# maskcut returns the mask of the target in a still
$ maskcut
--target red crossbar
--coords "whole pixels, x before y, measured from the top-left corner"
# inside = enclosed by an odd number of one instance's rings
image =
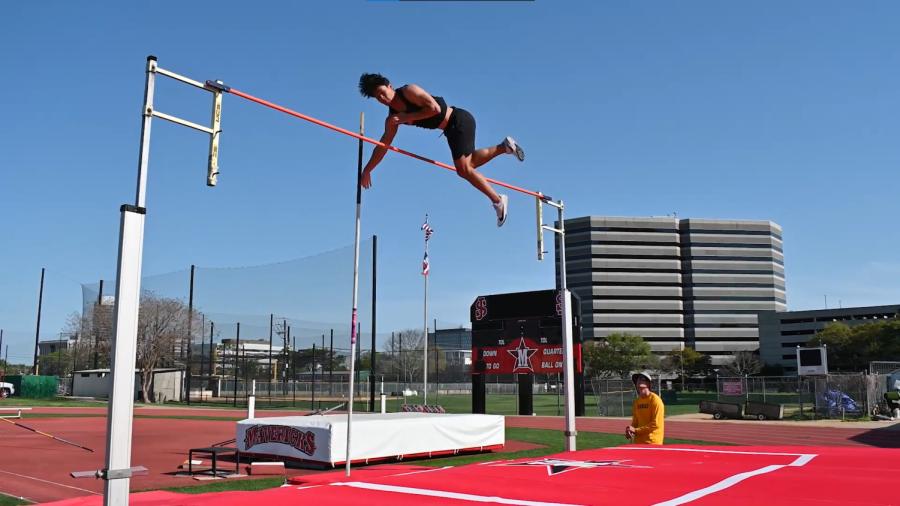
[[[423,157],[369,138],[342,128],[327,123],[269,102],[231,88],[229,91],[232,94],[288,114],[308,121],[344,134],[411,157],[423,161],[451,170],[456,171],[452,166]],[[494,180],[486,178],[489,182],[529,195],[541,198],[546,201],[553,200],[548,196],[544,195]],[[211,81],[207,81],[208,86]]]

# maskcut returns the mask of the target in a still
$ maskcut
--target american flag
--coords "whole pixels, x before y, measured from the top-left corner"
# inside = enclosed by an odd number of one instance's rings
[[[434,230],[430,226],[428,223],[428,216],[426,213],[425,223],[421,226],[421,230],[425,230],[425,253],[423,261],[423,270],[422,274],[427,276],[429,273],[428,247],[428,242]]]

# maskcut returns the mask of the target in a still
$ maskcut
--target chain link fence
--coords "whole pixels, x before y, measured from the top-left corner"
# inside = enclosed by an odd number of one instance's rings
[[[634,384],[630,379],[613,379],[593,378],[589,381],[596,401],[597,415],[604,417],[631,417],[633,401],[639,396]],[[661,381],[658,377],[652,381],[651,391],[661,394]]]
[[[815,419],[832,418],[859,418],[869,415],[883,393],[882,385],[886,384],[884,376],[859,373],[857,374],[831,374],[820,377],[781,376],[775,377],[720,377],[717,381],[717,401],[725,403],[744,404],[748,402],[757,402],[782,405],[784,409],[784,418],[811,418]]]

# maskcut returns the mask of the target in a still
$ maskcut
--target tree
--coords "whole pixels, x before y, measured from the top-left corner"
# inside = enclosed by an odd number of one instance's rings
[[[648,344],[644,342],[641,336],[627,333],[612,333],[601,340],[587,341],[583,344],[583,353],[586,373],[593,376],[603,378],[617,377],[622,378],[628,378],[633,371],[645,369],[654,365],[654,357]]]
[[[679,348],[675,348],[666,353],[662,361],[662,367],[665,372],[681,375],[685,378],[707,374],[712,371],[711,359],[709,356],[696,351],[693,348],[685,347],[683,349]]]
[[[202,339],[203,327],[201,313],[194,307],[190,336],[188,332],[188,304],[181,299],[164,297],[145,289],[141,295],[138,318],[136,357],[135,366],[140,374],[142,398],[143,402],[153,402],[149,395],[154,370],[166,364],[174,364],[176,349],[186,345],[189,350]],[[84,324],[90,325],[89,331],[100,331],[94,335],[103,335],[103,329],[113,329],[113,311],[95,311],[89,317],[77,320],[79,325]],[[109,339],[100,338],[92,343],[93,352],[109,363]],[[94,306],[111,308],[113,306]],[[73,326],[74,321],[68,323]]]
[[[202,337],[203,326],[200,312],[194,309],[193,314],[189,316],[187,304],[181,299],[161,297],[150,291],[144,291],[140,301],[137,338],[137,355],[136,366],[140,373],[143,401],[148,402],[150,385],[152,381],[153,371],[167,362],[174,362],[176,346],[186,346],[190,351]],[[188,334],[188,317],[194,317],[191,323],[191,335]]]
[[[725,376],[749,376],[758,374],[762,369],[762,364],[758,357],[755,353],[748,351],[739,351],[732,353],[732,359],[720,369],[720,375]]]
[[[401,377],[401,382],[408,382],[420,380],[423,369],[424,359],[424,345],[425,341],[422,329],[407,328],[398,333],[389,340],[382,344],[383,351],[387,354],[385,361],[391,365],[391,370],[398,371]]]
[[[900,359],[900,321],[890,321],[883,320],[850,327],[840,322],[834,322],[827,325],[810,339],[806,346],[810,347],[827,346],[828,356],[828,365],[830,370],[840,370],[856,372],[866,370],[870,362],[874,360],[895,361]]]

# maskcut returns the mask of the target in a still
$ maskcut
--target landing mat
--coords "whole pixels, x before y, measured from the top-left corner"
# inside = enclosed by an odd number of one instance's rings
[[[660,446],[629,445],[621,447],[556,454],[548,457],[487,462],[456,467],[383,466],[382,471],[354,472],[348,479],[341,470],[296,484],[259,492],[230,492],[195,495],[154,492],[132,494],[130,503],[135,506],[234,506],[247,504],[340,506],[379,505],[408,506],[459,506],[469,504],[496,504],[526,506],[585,506],[619,504],[634,506],[707,506],[727,504],[731,506],[851,505],[884,506],[897,503],[892,480],[900,450],[822,447],[744,447]],[[102,496],[51,503],[55,506],[100,506]]]

